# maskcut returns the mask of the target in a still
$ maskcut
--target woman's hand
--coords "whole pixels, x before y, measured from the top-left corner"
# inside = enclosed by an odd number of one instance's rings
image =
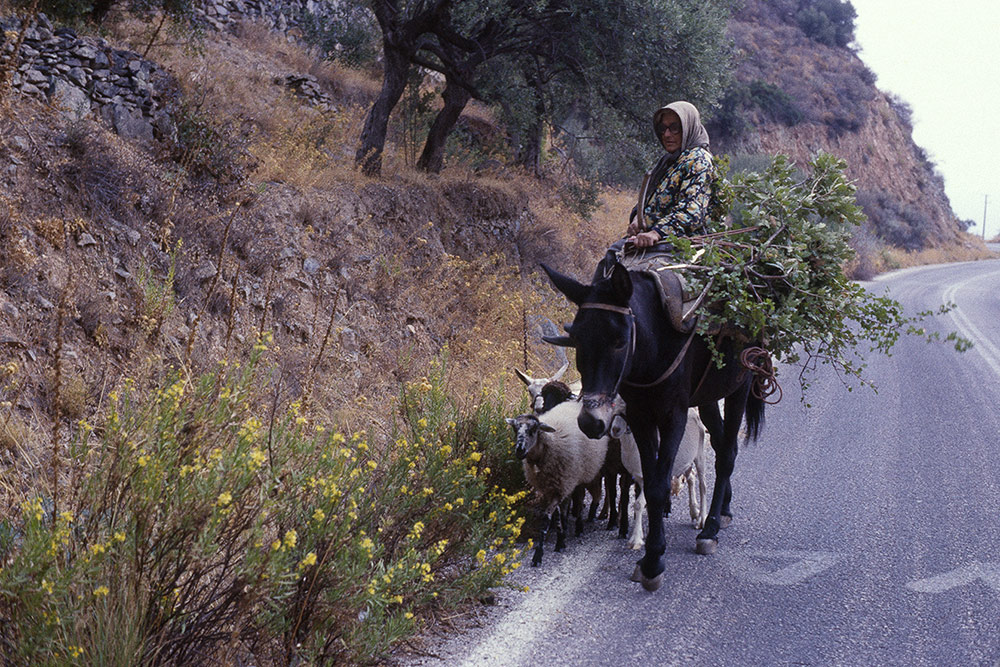
[[[637,221],[633,217],[630,221],[627,228],[627,235],[632,236],[638,233],[640,229]]]
[[[643,248],[652,246],[660,241],[660,236],[658,232],[654,231],[648,231],[641,233],[632,235],[627,240],[634,244],[637,248]]]

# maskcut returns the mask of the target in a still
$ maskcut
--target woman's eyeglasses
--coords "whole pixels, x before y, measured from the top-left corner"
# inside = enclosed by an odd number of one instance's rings
[[[668,131],[672,134],[680,134],[682,130],[682,125],[678,122],[674,122],[669,124],[658,124],[656,129],[659,135],[661,135]]]

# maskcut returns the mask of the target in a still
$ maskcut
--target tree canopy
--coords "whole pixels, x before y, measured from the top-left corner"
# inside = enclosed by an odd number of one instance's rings
[[[474,98],[496,105],[512,136],[520,162],[537,165],[546,128],[558,128],[591,175],[619,179],[649,159],[649,120],[656,107],[676,99],[686,99],[706,109],[719,97],[729,73],[729,46],[724,33],[731,0],[690,3],[677,0],[590,0],[582,3],[565,0],[505,0],[497,3],[484,0],[443,0],[402,3],[397,0],[370,0],[382,33],[384,72],[382,91],[369,112],[356,157],[367,174],[379,172],[389,114],[404,90],[408,70],[416,65],[445,75],[444,106],[429,135],[419,166],[432,171],[439,170],[443,142],[468,100]]]

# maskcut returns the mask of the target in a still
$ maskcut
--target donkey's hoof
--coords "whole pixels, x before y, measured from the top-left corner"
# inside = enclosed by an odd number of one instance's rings
[[[664,577],[664,573],[662,572],[651,579],[647,579],[640,571],[641,584],[646,591],[653,592],[657,591],[662,585]]]
[[[642,578],[641,569],[639,564],[636,565],[630,577],[630,581],[637,583],[642,583]]]
[[[700,555],[711,555],[715,553],[717,549],[718,543],[718,539],[696,539],[696,552]]]
[[[720,527],[724,529],[729,527],[733,520],[733,515],[720,515]]]

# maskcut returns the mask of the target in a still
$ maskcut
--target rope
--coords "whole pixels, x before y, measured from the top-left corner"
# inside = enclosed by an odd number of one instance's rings
[[[780,385],[777,381],[770,353],[762,347],[747,347],[741,352],[740,359],[741,364],[755,376],[750,389],[756,399],[761,400],[770,405],[779,403],[783,395]],[[772,401],[766,400],[772,395],[778,393],[778,398]]]

